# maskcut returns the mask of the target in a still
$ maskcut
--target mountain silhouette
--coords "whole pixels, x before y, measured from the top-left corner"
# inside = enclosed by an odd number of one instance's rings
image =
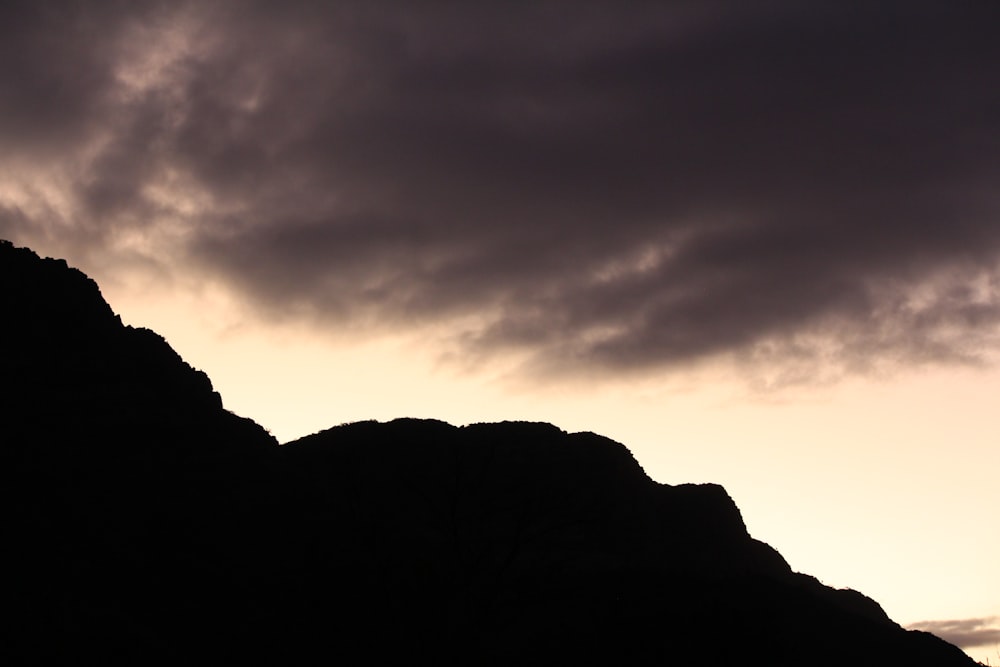
[[[123,325],[90,279],[74,268],[0,241],[0,379],[0,427],[7,561],[5,665],[128,662],[135,664],[312,663],[557,664],[718,664],[973,666],[965,653],[930,634],[903,630],[873,601],[855,591],[831,589],[791,569],[774,549],[749,537],[737,506],[717,484],[667,486],[651,481],[624,446],[592,433],[568,434],[548,424],[510,422],[456,427],[437,421],[403,419],[342,425],[281,446],[259,425],[226,411],[205,374],[190,367],[155,332]]]

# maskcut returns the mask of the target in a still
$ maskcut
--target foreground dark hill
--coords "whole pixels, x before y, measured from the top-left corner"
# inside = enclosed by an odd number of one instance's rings
[[[714,485],[663,486],[649,480],[624,446],[592,434],[568,434],[546,424],[504,423],[457,428],[440,422],[407,420],[346,425],[279,447],[261,427],[226,412],[206,376],[184,363],[158,335],[121,325],[93,282],[61,261],[40,259],[28,250],[0,242],[0,433],[7,570],[5,664],[55,664],[128,661],[137,664],[421,662],[426,658],[437,664],[590,663],[706,665],[972,665],[959,650],[928,634],[904,631],[861,593],[832,590],[791,571],[775,550],[748,537],[738,509],[722,488]]]

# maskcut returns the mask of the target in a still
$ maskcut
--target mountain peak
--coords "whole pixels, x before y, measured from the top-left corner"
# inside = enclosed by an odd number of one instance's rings
[[[190,367],[156,332],[122,325],[93,282],[77,269],[0,241],[0,308],[4,314],[0,430],[8,531],[17,578],[7,600],[13,624],[7,662],[76,662],[86,658],[139,663],[270,661],[295,664],[332,660],[482,664],[538,663],[707,664],[971,666],[961,651],[930,635],[904,631],[860,592],[834,590],[791,570],[776,550],[750,537],[734,500],[717,484],[664,485],[651,481],[624,445],[592,433],[568,433],[546,423],[510,422],[456,427],[440,421],[407,419],[339,425],[280,447],[260,426],[226,411],[206,375]]]

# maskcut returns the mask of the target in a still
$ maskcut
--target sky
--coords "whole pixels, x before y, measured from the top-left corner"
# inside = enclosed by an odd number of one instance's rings
[[[997,424],[1000,341],[1000,2],[890,1],[461,2],[9,1],[0,4],[0,236],[75,265],[93,277],[124,321],[160,331],[187,361],[208,373],[231,411],[253,418],[284,442],[338,423],[403,416],[436,417],[458,424],[507,419],[547,420],[569,431],[595,431],[626,444],[650,476],[663,483],[718,482],[735,498],[752,535],[776,547],[795,569],[872,596],[898,622],[936,631],[981,660],[1000,661],[1000,428]]]

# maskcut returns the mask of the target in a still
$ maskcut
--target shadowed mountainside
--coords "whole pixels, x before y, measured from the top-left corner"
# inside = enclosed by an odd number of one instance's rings
[[[0,433],[9,569],[7,664],[129,660],[138,664],[204,664],[249,660],[301,664],[341,659],[351,662],[414,662],[426,657],[439,664],[584,663],[715,665],[728,663],[782,665],[972,665],[960,650],[926,633],[904,631],[861,593],[834,590],[791,570],[777,552],[748,535],[736,505],[719,485],[663,485],[651,482],[624,446],[591,433],[567,434],[548,424],[482,424],[459,428],[435,421],[365,422],[337,427],[280,447],[260,426],[225,411],[207,376],[189,366],[152,331],[123,326],[89,278],[60,260],[40,259],[32,252],[0,241],[0,343]]]

